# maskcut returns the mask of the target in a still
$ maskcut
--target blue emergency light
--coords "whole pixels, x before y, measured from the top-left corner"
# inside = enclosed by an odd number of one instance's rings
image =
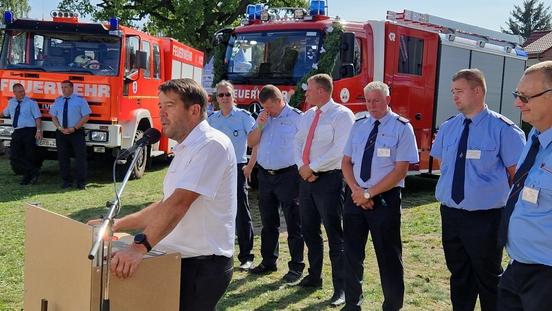
[[[326,14],[326,1],[324,0],[311,0],[310,3],[309,11],[309,15],[313,16],[324,15]]]
[[[249,21],[258,20],[262,19],[261,18],[261,14],[264,8],[264,4],[251,4],[247,6],[246,10],[246,14]]]
[[[14,22],[13,12],[9,11],[5,11],[3,15],[3,21],[5,25],[10,24]]]
[[[528,53],[524,50],[519,48],[516,48],[515,51],[517,56],[526,57],[528,57]]]
[[[109,30],[114,31],[118,30],[119,28],[119,21],[118,19],[114,17],[110,17],[109,20],[109,26],[110,24]]]

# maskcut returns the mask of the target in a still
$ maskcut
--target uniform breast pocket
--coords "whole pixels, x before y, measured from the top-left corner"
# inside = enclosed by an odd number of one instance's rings
[[[532,214],[548,214],[552,213],[552,165],[543,164],[541,165],[537,182],[535,182],[536,186],[535,186],[539,191],[538,199],[537,204],[526,204],[532,208]]]
[[[352,154],[352,158],[357,158],[362,157],[365,147],[366,143],[365,138],[360,135],[354,135],[351,139]]]
[[[449,170],[450,167],[454,167],[456,159],[457,147],[457,143],[458,144],[456,140],[451,139],[449,140],[445,140],[443,146],[442,156],[442,160],[440,164],[440,168],[442,172],[443,173]]]
[[[317,128],[315,135],[314,140],[323,144],[325,143],[329,143],[334,140],[333,139],[334,134],[333,129],[333,127],[329,125],[322,125]]]
[[[398,137],[384,133],[378,137],[376,141],[376,144],[374,152],[376,157],[380,158],[381,160],[393,162],[395,161],[398,141]]]
[[[291,126],[284,126],[280,128],[279,133],[277,140],[278,143],[281,148],[290,148],[294,141],[296,132],[295,128]]]
[[[472,161],[471,163],[481,170],[490,170],[496,167],[498,159],[498,152],[497,147],[494,143],[486,142],[477,147],[473,148],[469,148],[466,155],[468,160]]]

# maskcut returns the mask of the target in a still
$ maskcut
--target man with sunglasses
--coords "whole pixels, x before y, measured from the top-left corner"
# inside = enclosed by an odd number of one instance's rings
[[[230,82],[223,80],[216,85],[216,89],[217,99],[220,109],[209,116],[208,121],[212,127],[219,130],[229,137],[232,142],[236,154],[237,164],[237,197],[238,199],[236,221],[236,232],[240,251],[238,255],[241,270],[250,270],[254,257],[252,253],[254,235],[247,193],[245,186],[246,173],[249,175],[255,163],[254,159],[246,166],[247,160],[246,154],[247,148],[247,136],[252,130],[255,123],[254,119],[248,111],[235,107],[234,87]]]
[[[522,310],[526,311],[549,310],[552,303],[552,139],[552,61],[546,61],[527,68],[514,93],[516,107],[520,109],[523,120],[534,126],[529,135],[529,140],[518,163],[511,191],[503,215],[499,235],[500,246],[505,245],[511,261],[500,279],[498,309],[506,311],[511,310]]]
[[[514,174],[515,168],[525,141],[524,133],[509,119],[489,109],[485,103],[486,85],[483,73],[477,69],[463,69],[453,75],[451,91],[453,99],[459,114],[449,119],[441,125],[431,150],[431,156],[440,160],[441,175],[436,188],[436,197],[441,203],[442,233],[442,241],[447,266],[451,274],[450,281],[450,291],[453,310],[474,310],[478,295],[482,311],[496,310],[498,281],[501,273],[502,247],[498,246],[497,239],[501,212],[507,201],[509,186]]]

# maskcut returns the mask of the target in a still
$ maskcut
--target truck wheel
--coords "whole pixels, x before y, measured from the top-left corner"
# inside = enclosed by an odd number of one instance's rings
[[[130,179],[139,179],[144,176],[145,171],[151,151],[150,146],[146,146],[140,154],[140,156],[137,161],[135,165],[132,169]],[[124,175],[128,169],[134,157],[137,153],[127,158],[126,164],[122,166],[121,174],[124,178]],[[144,131],[142,130],[137,130],[135,135],[134,142],[142,138]]]

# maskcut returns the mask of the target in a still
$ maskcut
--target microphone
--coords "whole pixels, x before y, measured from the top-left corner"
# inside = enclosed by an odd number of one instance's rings
[[[160,131],[154,128],[149,128],[144,132],[142,137],[138,140],[128,149],[122,151],[118,156],[119,159],[125,159],[136,152],[136,150],[142,147],[153,144],[157,143],[160,139],[161,135]]]

